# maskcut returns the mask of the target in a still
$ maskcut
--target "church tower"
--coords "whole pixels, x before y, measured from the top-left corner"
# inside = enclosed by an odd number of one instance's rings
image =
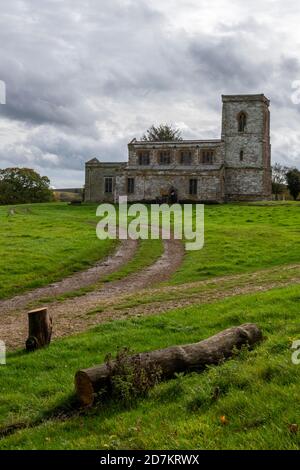
[[[225,186],[225,200],[230,201],[238,200],[240,201],[266,199],[271,198],[271,157],[270,134],[270,123],[269,100],[262,94],[258,95],[222,95],[223,106],[222,115],[222,139],[224,146]]]

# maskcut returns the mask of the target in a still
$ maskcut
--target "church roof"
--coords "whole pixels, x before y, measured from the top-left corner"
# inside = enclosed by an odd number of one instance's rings
[[[222,95],[222,101],[225,102],[238,102],[261,101],[267,104],[268,105],[270,104],[270,100],[262,93],[263,94],[252,94],[232,95]]]
[[[180,147],[188,145],[203,144],[218,144],[222,142],[222,140],[220,139],[206,139],[188,140],[166,141],[139,141],[135,139],[128,144],[130,145],[146,145],[156,147],[154,146],[167,145],[175,145]]]
[[[85,163],[87,164],[96,163],[100,163],[100,162],[96,157],[94,158],[93,158],[90,160]]]

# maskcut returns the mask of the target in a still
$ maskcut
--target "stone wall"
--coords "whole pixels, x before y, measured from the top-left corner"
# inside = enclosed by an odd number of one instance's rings
[[[231,201],[260,200],[265,198],[262,192],[263,185],[263,181],[264,171],[256,168],[245,168],[241,169],[235,168],[237,169],[226,169],[226,200]],[[231,188],[229,193],[228,188]]]
[[[225,147],[225,194],[227,200],[265,199],[271,197],[270,147],[269,120],[269,101],[262,95],[248,95],[246,96],[234,95],[232,96],[223,96],[222,131],[222,137]],[[239,132],[238,127],[238,117],[241,112],[245,113],[247,118],[245,132]],[[243,153],[242,161],[240,157],[242,151]]]
[[[127,195],[129,202],[142,201],[153,202],[157,200],[161,200],[168,196],[172,187],[175,189],[179,201],[199,201],[224,202],[223,168],[216,170],[212,170],[204,172],[183,170],[181,171],[164,170],[156,171],[152,170],[142,171],[138,171],[128,170],[117,178],[118,195]],[[135,183],[135,190],[134,194],[127,194],[126,190],[128,177],[134,177]],[[197,179],[197,194],[192,196],[189,192],[189,187],[190,179]]]
[[[269,101],[262,95],[229,95],[221,97],[223,101],[222,122],[222,140],[195,140],[171,142],[144,142],[133,140],[128,146],[128,163],[102,163],[95,159],[90,160],[86,165],[85,201],[92,201],[116,202],[119,196],[127,195],[130,201],[154,201],[164,197],[174,188],[180,201],[214,201],[221,202],[235,200],[246,200],[267,199],[271,198],[271,169],[270,124]],[[244,112],[246,116],[246,127],[242,133],[238,128],[238,116],[240,112]],[[150,161],[148,165],[140,165],[138,154],[142,151],[149,152]],[[170,152],[170,163],[160,164],[160,154],[163,150]],[[192,196],[189,192],[189,185],[190,179],[197,179],[197,194]],[[127,181],[129,177],[134,178],[135,194],[127,194]],[[105,192],[105,180],[108,176],[113,179],[113,191],[109,193]],[[185,150],[191,152],[191,162],[182,164],[181,152]],[[213,161],[209,163],[203,161],[203,151],[213,151]]]
[[[128,168],[140,168],[138,155],[141,150],[150,152],[150,164],[147,168],[152,168],[161,169],[162,167],[170,169],[175,168],[183,169],[184,165],[180,164],[181,156],[181,152],[186,150],[191,152],[191,163],[188,167],[196,166],[198,168],[201,163],[202,150],[214,150],[214,165],[222,164],[224,160],[224,154],[221,140],[212,140],[210,141],[192,141],[170,142],[161,143],[157,142],[138,142],[140,141],[131,142],[128,146]],[[160,151],[170,151],[171,163],[167,165],[161,165],[159,162]],[[203,167],[206,168],[207,164]]]
[[[115,202],[116,198],[117,188],[116,179],[119,174],[123,172],[126,167],[126,163],[102,163],[93,161],[86,164],[85,187],[85,202],[97,202],[101,201],[106,202]],[[113,189],[112,193],[105,193],[105,177],[113,177]]]

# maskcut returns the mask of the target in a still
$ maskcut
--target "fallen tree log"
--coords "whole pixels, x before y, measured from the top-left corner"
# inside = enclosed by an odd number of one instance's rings
[[[260,329],[254,324],[244,324],[240,326],[227,329],[201,342],[179,346],[173,346],[167,348],[139,354],[128,357],[128,363],[133,364],[138,361],[141,367],[145,368],[146,372],[150,364],[159,367],[161,371],[161,379],[167,379],[173,377],[175,373],[191,371],[200,371],[209,365],[219,364],[223,360],[232,356],[235,349],[240,349],[243,345],[247,345],[251,346],[258,342],[262,339],[262,334]],[[97,393],[105,389],[109,390],[113,371],[116,362],[113,361],[108,364],[102,364],[86,369],[79,370],[75,376],[75,389],[78,397],[82,404],[87,406],[92,404]]]
[[[28,312],[29,332],[28,338],[26,341],[26,347],[27,351],[33,351],[37,349],[41,348],[50,344],[52,332],[52,320],[46,308],[41,308]]]

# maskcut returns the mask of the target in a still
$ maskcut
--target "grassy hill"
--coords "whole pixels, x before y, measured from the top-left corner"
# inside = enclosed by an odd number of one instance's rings
[[[204,279],[236,273],[248,272],[267,267],[298,262],[300,250],[300,203],[287,203],[245,204],[234,204],[211,206],[205,206],[205,246],[201,251],[187,252],[184,262],[173,278],[173,283],[179,283]]]
[[[29,355],[21,351],[9,355],[7,366],[1,369],[1,401],[0,409],[2,434],[8,432],[0,441],[0,449],[140,449],[296,449],[300,447],[300,434],[291,432],[291,424],[300,423],[300,366],[293,365],[291,359],[291,342],[299,337],[299,311],[300,287],[296,286],[254,295],[240,296],[222,301],[171,311],[162,315],[104,324],[86,333],[55,342],[49,348]],[[189,374],[156,386],[149,396],[128,408],[112,401],[100,403],[94,408],[80,413],[73,408],[73,380],[76,369],[102,362],[107,353],[125,345],[140,351],[201,340],[223,329],[244,322],[257,322],[262,329],[265,337],[263,343],[250,352],[246,351],[220,366],[210,368],[202,374]],[[221,421],[221,416],[225,416],[225,425]]]
[[[124,319],[103,323],[84,333],[53,341],[49,348],[28,354],[21,350],[9,353],[6,366],[0,366],[0,449],[292,449],[300,449],[300,366],[292,364],[292,342],[300,339],[299,315],[300,205],[296,203],[234,204],[205,207],[205,247],[197,252],[186,252],[182,265],[163,288],[133,294],[116,305],[116,312],[124,314]],[[19,206],[8,216],[9,207],[0,207],[0,298],[59,279],[76,270],[83,269],[113,249],[114,242],[99,242],[95,235],[95,205],[71,206],[56,203]],[[265,340],[252,351],[245,350],[224,364],[209,368],[202,374],[179,375],[174,379],[156,386],[147,398],[125,405],[117,401],[101,401],[91,410],[79,410],[74,397],[73,382],[76,370],[102,362],[108,353],[116,354],[117,348],[127,346],[138,352],[201,340],[222,330],[246,322],[255,322],[262,328]],[[161,242],[147,241],[142,243],[134,258],[118,272],[111,275],[106,281],[118,279],[153,262],[162,252]],[[183,306],[194,296],[194,306]],[[287,287],[273,288],[283,280]],[[157,316],[156,308],[164,311]],[[269,290],[259,293],[260,287]]]
[[[0,207],[0,266],[0,298],[4,298],[29,289],[42,286],[62,278],[76,271],[87,268],[93,263],[107,255],[115,245],[114,241],[99,241],[95,235],[96,218],[95,213],[95,206],[74,207],[61,203],[51,203],[47,204],[36,204],[15,206],[11,215],[11,207],[5,206]]]
[[[91,204],[75,207],[62,203],[20,205],[14,208],[14,215],[8,215],[10,210],[8,206],[0,207],[0,286],[0,299],[58,280],[73,272],[86,268],[109,253],[115,245],[114,241],[100,241],[95,237],[96,215],[96,204]],[[234,204],[205,207],[205,245],[203,250],[187,252],[182,266],[172,278],[171,283],[181,283],[241,272],[248,272],[271,266],[293,263],[299,261],[300,243],[300,203],[277,203],[264,206],[256,205],[242,205]],[[161,253],[161,245],[155,241],[147,241],[142,244],[141,251],[128,269],[122,268],[123,274],[148,264]],[[118,278],[117,273],[109,279]]]

